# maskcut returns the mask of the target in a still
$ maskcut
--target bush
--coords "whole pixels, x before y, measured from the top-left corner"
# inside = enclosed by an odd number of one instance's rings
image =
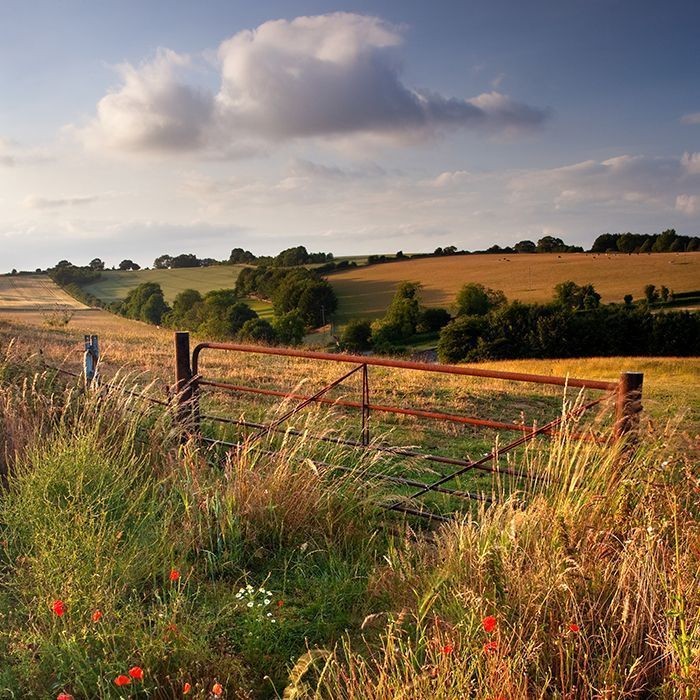
[[[357,352],[369,350],[372,346],[372,332],[371,321],[364,319],[352,319],[347,323],[342,332],[340,337],[340,341],[343,348],[351,352]]]

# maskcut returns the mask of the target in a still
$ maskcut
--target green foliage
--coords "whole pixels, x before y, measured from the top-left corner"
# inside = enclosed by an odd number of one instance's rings
[[[243,341],[271,345],[277,343],[277,335],[273,326],[265,319],[256,318],[246,321],[243,325],[238,334],[239,339]]]
[[[449,312],[445,309],[437,307],[428,307],[420,310],[416,328],[417,333],[432,333],[437,332],[450,322],[452,317]]]
[[[606,233],[597,237],[591,248],[591,252],[620,252],[630,254],[634,253],[663,252],[691,252],[700,248],[700,237],[678,235],[674,229],[668,229],[658,234],[635,234],[630,232],[614,234]]]
[[[571,280],[558,283],[554,289],[554,302],[572,310],[580,310],[597,308],[600,304],[600,296],[595,290],[592,284],[582,285],[578,285]]]
[[[293,346],[298,345],[302,342],[305,332],[305,324],[301,314],[297,311],[291,311],[275,318],[272,324],[278,340],[280,344]]]
[[[120,262],[118,268],[120,270],[127,270],[125,271],[131,270],[136,271],[140,269],[140,266],[136,263],[129,259],[125,259]]]
[[[140,285],[129,292],[119,308],[120,313],[126,317],[147,322],[155,325],[159,325],[170,309],[164,299],[162,289],[158,283],[149,282]]]
[[[229,259],[229,263],[234,264],[251,264],[255,262],[256,256],[251,252],[239,247],[232,250]]]
[[[482,316],[460,316],[442,329],[438,346],[440,360],[448,362],[504,359],[609,356],[667,355],[690,356],[700,353],[700,314],[688,312],[670,312],[666,314],[652,314],[648,310],[629,305],[609,305],[577,309],[567,305],[557,304],[547,305],[513,302]]]
[[[356,352],[368,350],[372,347],[372,332],[371,321],[364,319],[352,319],[344,327],[340,338],[340,342],[343,348],[351,352]]]
[[[420,283],[404,281],[400,283],[384,318],[382,324],[396,330],[397,335],[395,339],[405,339],[415,334],[421,311],[420,302]]]
[[[506,303],[506,297],[502,291],[489,288],[479,283],[470,283],[463,286],[458,293],[456,301],[456,315],[484,315],[491,310],[499,307]]]

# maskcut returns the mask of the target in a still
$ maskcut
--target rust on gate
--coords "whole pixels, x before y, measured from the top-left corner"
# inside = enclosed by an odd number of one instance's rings
[[[267,434],[278,432],[300,436],[302,432],[282,425],[311,404],[328,404],[359,411],[361,420],[359,440],[327,435],[314,436],[320,440],[359,449],[377,451],[399,458],[408,458],[452,466],[456,470],[427,483],[402,476],[378,474],[377,478],[390,480],[417,489],[407,498],[411,502],[430,492],[447,493],[461,497],[490,500],[483,495],[446,487],[447,483],[472,470],[491,472],[529,478],[527,474],[497,466],[498,458],[541,435],[552,435],[560,431],[568,418],[577,416],[606,400],[614,400],[615,410],[614,438],[621,439],[636,429],[641,409],[642,374],[623,373],[618,382],[493,370],[467,366],[438,364],[347,354],[342,354],[230,343],[208,342],[197,344],[190,357],[188,333],[176,333],[176,373],[179,407],[177,414],[183,421],[189,435],[195,434],[207,443],[233,447],[237,444],[201,436],[199,421],[203,419],[240,426],[254,431],[246,439],[256,440]],[[426,373],[486,378],[506,381],[594,390],[602,392],[600,396],[570,410],[566,414],[538,427],[466,415],[372,402],[370,396],[370,367],[382,367]],[[415,449],[376,443],[370,440],[370,416],[374,413],[387,413],[504,431],[520,432],[520,436],[507,444],[496,448],[476,461],[420,452]],[[314,393],[304,394],[227,382],[203,376],[200,370],[200,358],[205,351],[217,351],[296,358],[341,364],[352,367]],[[275,397],[298,402],[270,423],[259,423],[223,416],[199,415],[199,394],[206,387],[229,392]],[[362,382],[361,401],[329,397],[329,392],[359,372]],[[438,519],[442,516],[407,505],[404,499],[387,506],[391,510]],[[590,435],[577,434],[582,438]]]

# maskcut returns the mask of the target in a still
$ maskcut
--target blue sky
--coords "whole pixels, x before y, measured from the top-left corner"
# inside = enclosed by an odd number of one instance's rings
[[[64,257],[81,264],[98,255],[111,265],[129,257],[147,266],[157,254],[189,252],[221,258],[238,245],[265,254],[296,244],[341,254],[428,250],[450,244],[472,249],[554,235],[585,246],[604,231],[654,232],[671,226],[688,235],[700,232],[700,52],[697,47],[700,3],[611,0],[508,2],[216,2],[42,2],[2,0],[0,18],[0,269],[45,267]]]

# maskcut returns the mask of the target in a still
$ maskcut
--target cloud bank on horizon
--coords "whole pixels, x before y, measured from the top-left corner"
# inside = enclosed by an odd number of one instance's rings
[[[463,127],[510,134],[542,126],[550,111],[521,103],[495,90],[465,100],[409,87],[402,81],[399,49],[403,42],[402,29],[376,17],[347,13],[334,14],[269,21],[252,30],[240,31],[219,45],[215,67],[221,84],[216,94],[189,81],[198,59],[161,47],[153,59],[135,67],[129,63],[117,67],[122,83],[99,100],[96,117],[80,133],[89,146],[133,153],[175,153],[203,150],[226,150],[253,139],[268,142],[359,134],[406,140]]]

